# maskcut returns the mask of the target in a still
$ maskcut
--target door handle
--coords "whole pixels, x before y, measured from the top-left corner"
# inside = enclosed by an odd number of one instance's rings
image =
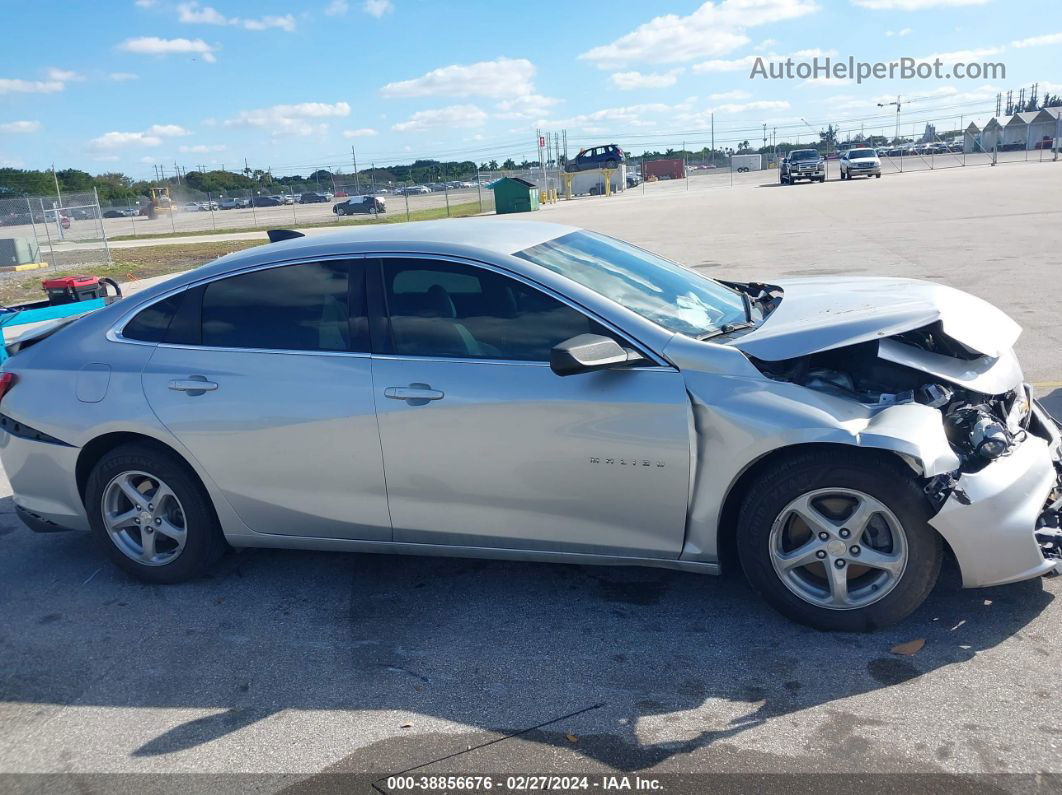
[[[411,405],[424,405],[430,401],[443,399],[446,395],[443,391],[432,389],[428,384],[414,383],[406,387],[385,387],[384,394],[387,399],[404,400]]]
[[[218,389],[218,384],[207,380],[203,376],[193,377],[183,380],[171,380],[168,385],[168,388],[175,391],[185,392],[191,395],[195,395],[202,394],[209,391],[214,391]]]

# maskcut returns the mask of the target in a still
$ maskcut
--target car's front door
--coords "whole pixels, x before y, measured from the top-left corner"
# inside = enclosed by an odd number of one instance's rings
[[[682,545],[689,487],[690,431],[687,397],[681,375],[671,368],[649,364],[565,377],[556,376],[548,366],[549,350],[557,343],[580,333],[611,333],[586,315],[538,288],[482,265],[434,259],[395,258],[380,260],[380,324],[374,323],[373,379],[395,541],[668,558],[677,557]]]
[[[274,534],[374,540],[391,540],[379,436],[373,402],[362,259],[270,267],[220,279],[186,291],[168,329],[166,340],[157,346],[143,374],[144,389],[153,411],[208,472],[243,521],[255,531]]]

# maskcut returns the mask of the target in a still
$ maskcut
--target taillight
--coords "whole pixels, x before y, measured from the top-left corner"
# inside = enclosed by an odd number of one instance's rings
[[[4,397],[17,382],[18,378],[16,374],[11,372],[2,372],[0,375],[0,401]]]

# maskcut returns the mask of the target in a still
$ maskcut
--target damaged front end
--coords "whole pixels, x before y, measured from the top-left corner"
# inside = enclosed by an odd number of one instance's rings
[[[937,410],[955,465],[946,472],[933,472],[908,457],[908,461],[922,477],[925,493],[935,514],[929,521],[949,543],[959,562],[966,588],[1001,584],[1053,573],[1062,563],[1062,532],[1059,528],[1062,505],[1062,445],[1057,424],[1035,400],[1010,347],[987,355],[948,334],[944,321],[938,319],[914,329],[781,359],[766,359],[744,352],[764,376],[858,402],[872,409],[912,404]]]

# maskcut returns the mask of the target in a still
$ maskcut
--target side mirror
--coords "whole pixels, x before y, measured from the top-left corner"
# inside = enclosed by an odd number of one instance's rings
[[[581,334],[564,341],[552,348],[550,358],[550,367],[558,376],[566,376],[603,369],[643,359],[640,355],[624,348],[611,338],[594,334]]]

